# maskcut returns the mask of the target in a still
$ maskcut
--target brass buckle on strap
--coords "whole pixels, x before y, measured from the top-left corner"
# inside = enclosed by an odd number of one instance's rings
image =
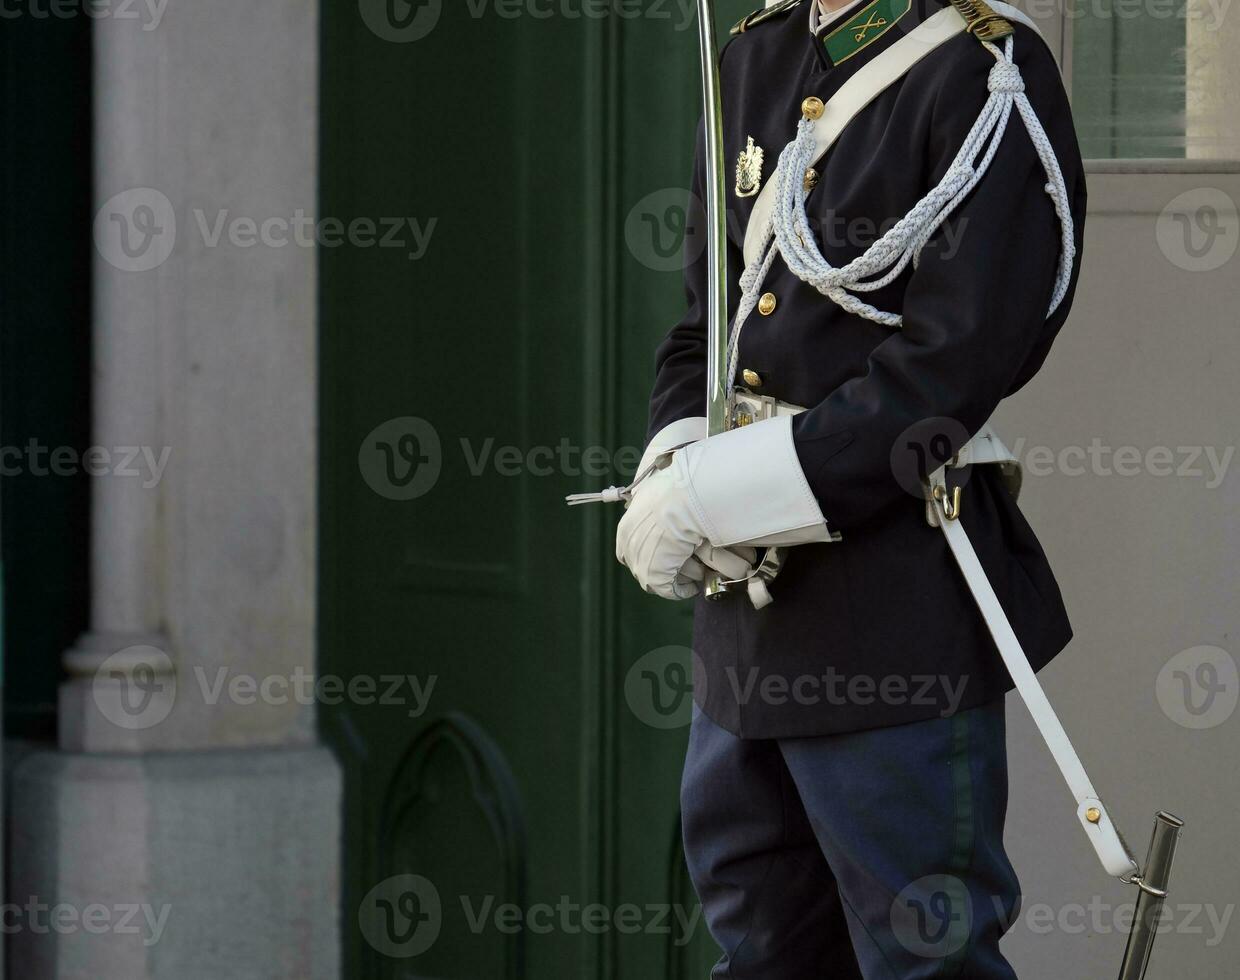
[[[961,511],[962,489],[959,485],[952,489],[950,496],[947,487],[942,484],[935,484],[932,492],[935,501],[939,502],[947,519],[951,521],[958,520]]]

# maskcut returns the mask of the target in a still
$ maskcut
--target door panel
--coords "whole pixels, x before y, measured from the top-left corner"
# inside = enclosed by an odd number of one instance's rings
[[[677,261],[650,262],[650,249],[625,243],[626,220],[642,203],[665,252],[683,234],[672,199],[687,186],[698,103],[695,28],[673,4],[646,4],[640,16],[569,16],[569,7],[469,4],[325,6],[323,31],[321,220],[417,221],[408,249],[353,242],[320,249],[323,291],[321,674],[370,679],[380,693],[387,678],[412,673],[430,694],[424,713],[412,703],[376,704],[358,696],[322,706],[322,729],[346,768],[345,948],[348,977],[700,977],[715,955],[701,925],[686,939],[668,903],[696,921],[678,839],[677,790],[688,716],[683,678],[690,611],[641,595],[610,557],[615,508],[565,509],[563,494],[625,479],[610,463],[618,446],[640,447],[655,344],[684,307]],[[405,44],[394,39],[417,10],[439,11],[432,32]],[[495,918],[509,902],[526,928],[507,928]],[[719,15],[728,24],[747,9],[733,1]],[[413,957],[405,953],[434,933],[436,941]]]

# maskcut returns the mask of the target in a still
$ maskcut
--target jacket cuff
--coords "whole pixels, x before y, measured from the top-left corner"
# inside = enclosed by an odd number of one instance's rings
[[[716,547],[747,545],[761,547],[824,542],[832,540],[827,524],[802,470],[792,436],[791,417],[778,417],[757,422],[696,442],[680,455],[692,489],[691,497],[711,544]]]
[[[660,430],[649,442],[634,474],[634,478],[640,477],[643,472],[660,457],[707,437],[708,425],[706,416],[684,418],[671,423]]]

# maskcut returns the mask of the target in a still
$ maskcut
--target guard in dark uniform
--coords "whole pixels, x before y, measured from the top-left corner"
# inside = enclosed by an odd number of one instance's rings
[[[785,0],[742,20],[722,56],[724,134],[737,163],[728,258],[732,335],[728,374],[737,404],[774,406],[762,420],[743,411],[730,431],[704,440],[706,256],[687,267],[688,312],[658,349],[647,453],[617,534],[617,555],[647,590],[671,599],[695,597],[695,714],[683,784],[684,847],[709,925],[724,954],[713,975],[740,980],[1015,976],[997,946],[1018,905],[1018,883],[1003,848],[1006,783],[1003,695],[1013,684],[921,495],[936,466],[949,475],[943,491],[1036,670],[1063,648],[1072,634],[1055,580],[1002,467],[968,465],[968,453],[1000,401],[1034,377],[1067,315],[1079,268],[1086,197],[1082,166],[1058,66],[1037,31],[1014,10],[969,0],[861,0],[831,12],[818,0]],[[713,602],[699,596],[705,577],[750,578],[763,549],[778,545],[784,558],[764,609],[735,594]],[[703,150],[700,138],[694,195],[703,198]],[[933,47],[915,51],[912,34]]]

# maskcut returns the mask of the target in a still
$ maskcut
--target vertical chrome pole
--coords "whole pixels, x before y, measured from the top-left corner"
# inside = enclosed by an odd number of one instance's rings
[[[726,429],[726,401],[727,303],[726,166],[723,145],[722,101],[718,56],[714,34],[714,0],[697,0],[704,114],[705,145],[704,164],[705,211],[708,237],[707,243],[708,283],[706,303],[707,325],[707,377],[706,410],[709,435],[716,435]]]
[[[1166,896],[1170,873],[1183,822],[1165,811],[1156,813],[1156,821],[1147,858],[1138,882],[1140,890],[1136,905],[1133,922],[1118,980],[1144,980]]]
[[[727,274],[726,165],[723,146],[722,99],[719,72],[719,58],[714,35],[715,21],[713,0],[697,0],[705,141],[703,157],[708,271],[706,305],[707,330],[706,413],[709,436],[717,435],[727,428],[726,384],[728,279]],[[704,584],[704,593],[710,599],[726,594],[717,574],[710,573]]]

